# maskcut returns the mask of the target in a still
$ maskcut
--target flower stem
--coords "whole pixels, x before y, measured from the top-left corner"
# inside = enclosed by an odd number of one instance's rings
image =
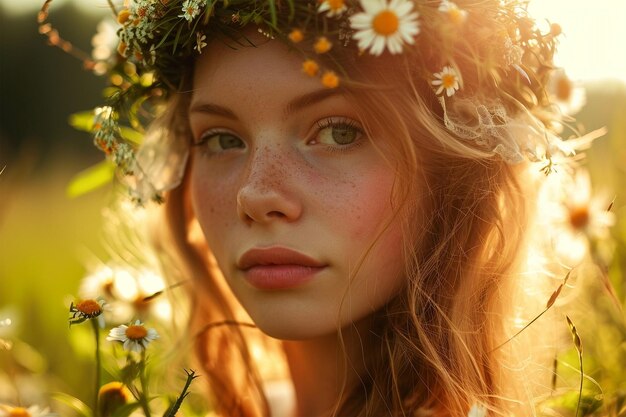
[[[145,350],[142,350],[141,354],[140,365],[140,371],[139,375],[141,388],[141,392],[140,401],[145,417],[151,417],[150,410],[148,404],[148,386],[145,373]]]
[[[94,333],[95,341],[95,358],[96,362],[95,379],[95,387],[94,416],[99,417],[100,416],[99,401],[99,394],[101,378],[101,364],[100,343],[99,330],[97,320],[91,320]]]

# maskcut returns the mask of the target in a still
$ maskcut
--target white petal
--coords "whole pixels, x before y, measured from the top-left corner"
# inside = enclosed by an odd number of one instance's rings
[[[126,334],[125,334],[127,327],[128,326],[122,325],[115,328],[111,329],[108,336],[105,340],[114,341],[125,341],[126,339]]]
[[[392,54],[398,54],[402,52],[402,41],[396,36],[391,36],[387,38],[387,46],[389,50]]]
[[[358,45],[361,50],[365,50],[368,49],[373,42],[377,35],[376,35],[374,31],[370,30],[369,31],[365,31],[357,33],[352,37],[358,40]],[[359,35],[358,37],[355,35]]]
[[[411,1],[402,0],[402,3],[397,5],[394,9],[395,10],[397,15],[402,18],[403,17],[411,11],[413,7],[413,2]]]
[[[358,40],[358,41],[362,40],[367,39],[368,42],[372,42],[371,41],[375,35],[374,31],[370,29],[365,29],[367,30],[361,30],[353,34],[352,38]]]
[[[350,18],[351,28],[358,30],[371,28],[372,24],[372,16],[365,13],[358,13]]]
[[[361,0],[361,5],[365,12],[372,15],[376,14],[387,7],[386,5],[386,1],[384,0]]]
[[[360,38],[358,43],[359,49],[364,50],[368,49],[373,43],[376,38],[376,34],[372,31],[368,31],[366,32],[360,32],[363,33],[363,37],[361,39]]]
[[[384,52],[385,46],[385,38],[381,36],[377,36],[374,40],[370,50],[371,55],[379,56]]]

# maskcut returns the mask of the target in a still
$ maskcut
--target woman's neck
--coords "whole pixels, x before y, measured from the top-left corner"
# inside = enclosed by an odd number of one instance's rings
[[[284,341],[283,343],[295,391],[296,403],[296,417],[325,417],[332,416],[338,401],[342,395],[349,395],[352,389],[360,383],[360,378],[366,369],[365,362],[367,342],[371,320],[365,319],[356,324],[345,327],[340,338],[339,334],[334,333],[313,339],[296,341]]]

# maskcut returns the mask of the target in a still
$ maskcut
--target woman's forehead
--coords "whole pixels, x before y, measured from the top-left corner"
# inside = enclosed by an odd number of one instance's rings
[[[193,76],[192,103],[199,100],[214,99],[238,100],[243,97],[247,100],[255,100],[277,95],[296,96],[326,90],[327,95],[338,95],[343,94],[358,96],[359,89],[354,82],[345,82],[337,88],[326,88],[320,83],[318,78],[307,76],[301,55],[295,50],[279,40],[269,39],[251,30],[247,37],[252,44],[236,44],[219,41],[214,41],[209,44],[195,62]],[[344,56],[335,55],[343,62],[347,75],[354,77],[353,81],[357,82],[366,76],[369,90],[383,84],[388,88],[392,83],[397,82],[397,78],[391,76],[392,69],[398,68],[374,59],[360,58],[358,70],[350,65],[350,54],[347,50]]]

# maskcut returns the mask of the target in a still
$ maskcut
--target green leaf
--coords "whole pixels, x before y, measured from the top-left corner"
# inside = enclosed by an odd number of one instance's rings
[[[120,132],[122,137],[126,140],[135,144],[139,145],[142,143],[144,136],[141,132],[135,129],[129,127],[121,126],[120,127]]]
[[[70,395],[60,392],[52,393],[51,396],[54,399],[68,406],[76,411],[81,415],[85,417],[93,417],[93,411],[84,403],[78,399]]]
[[[69,116],[69,124],[76,129],[81,131],[92,132],[94,124],[94,114],[92,110],[86,111],[73,114]]]
[[[268,0],[268,4],[271,20],[272,26],[275,27],[277,26],[277,12],[276,7],[275,0]]]
[[[115,166],[112,162],[105,160],[95,165],[90,167],[74,176],[70,182],[66,191],[68,196],[74,198],[94,190],[112,181],[115,170]]]

